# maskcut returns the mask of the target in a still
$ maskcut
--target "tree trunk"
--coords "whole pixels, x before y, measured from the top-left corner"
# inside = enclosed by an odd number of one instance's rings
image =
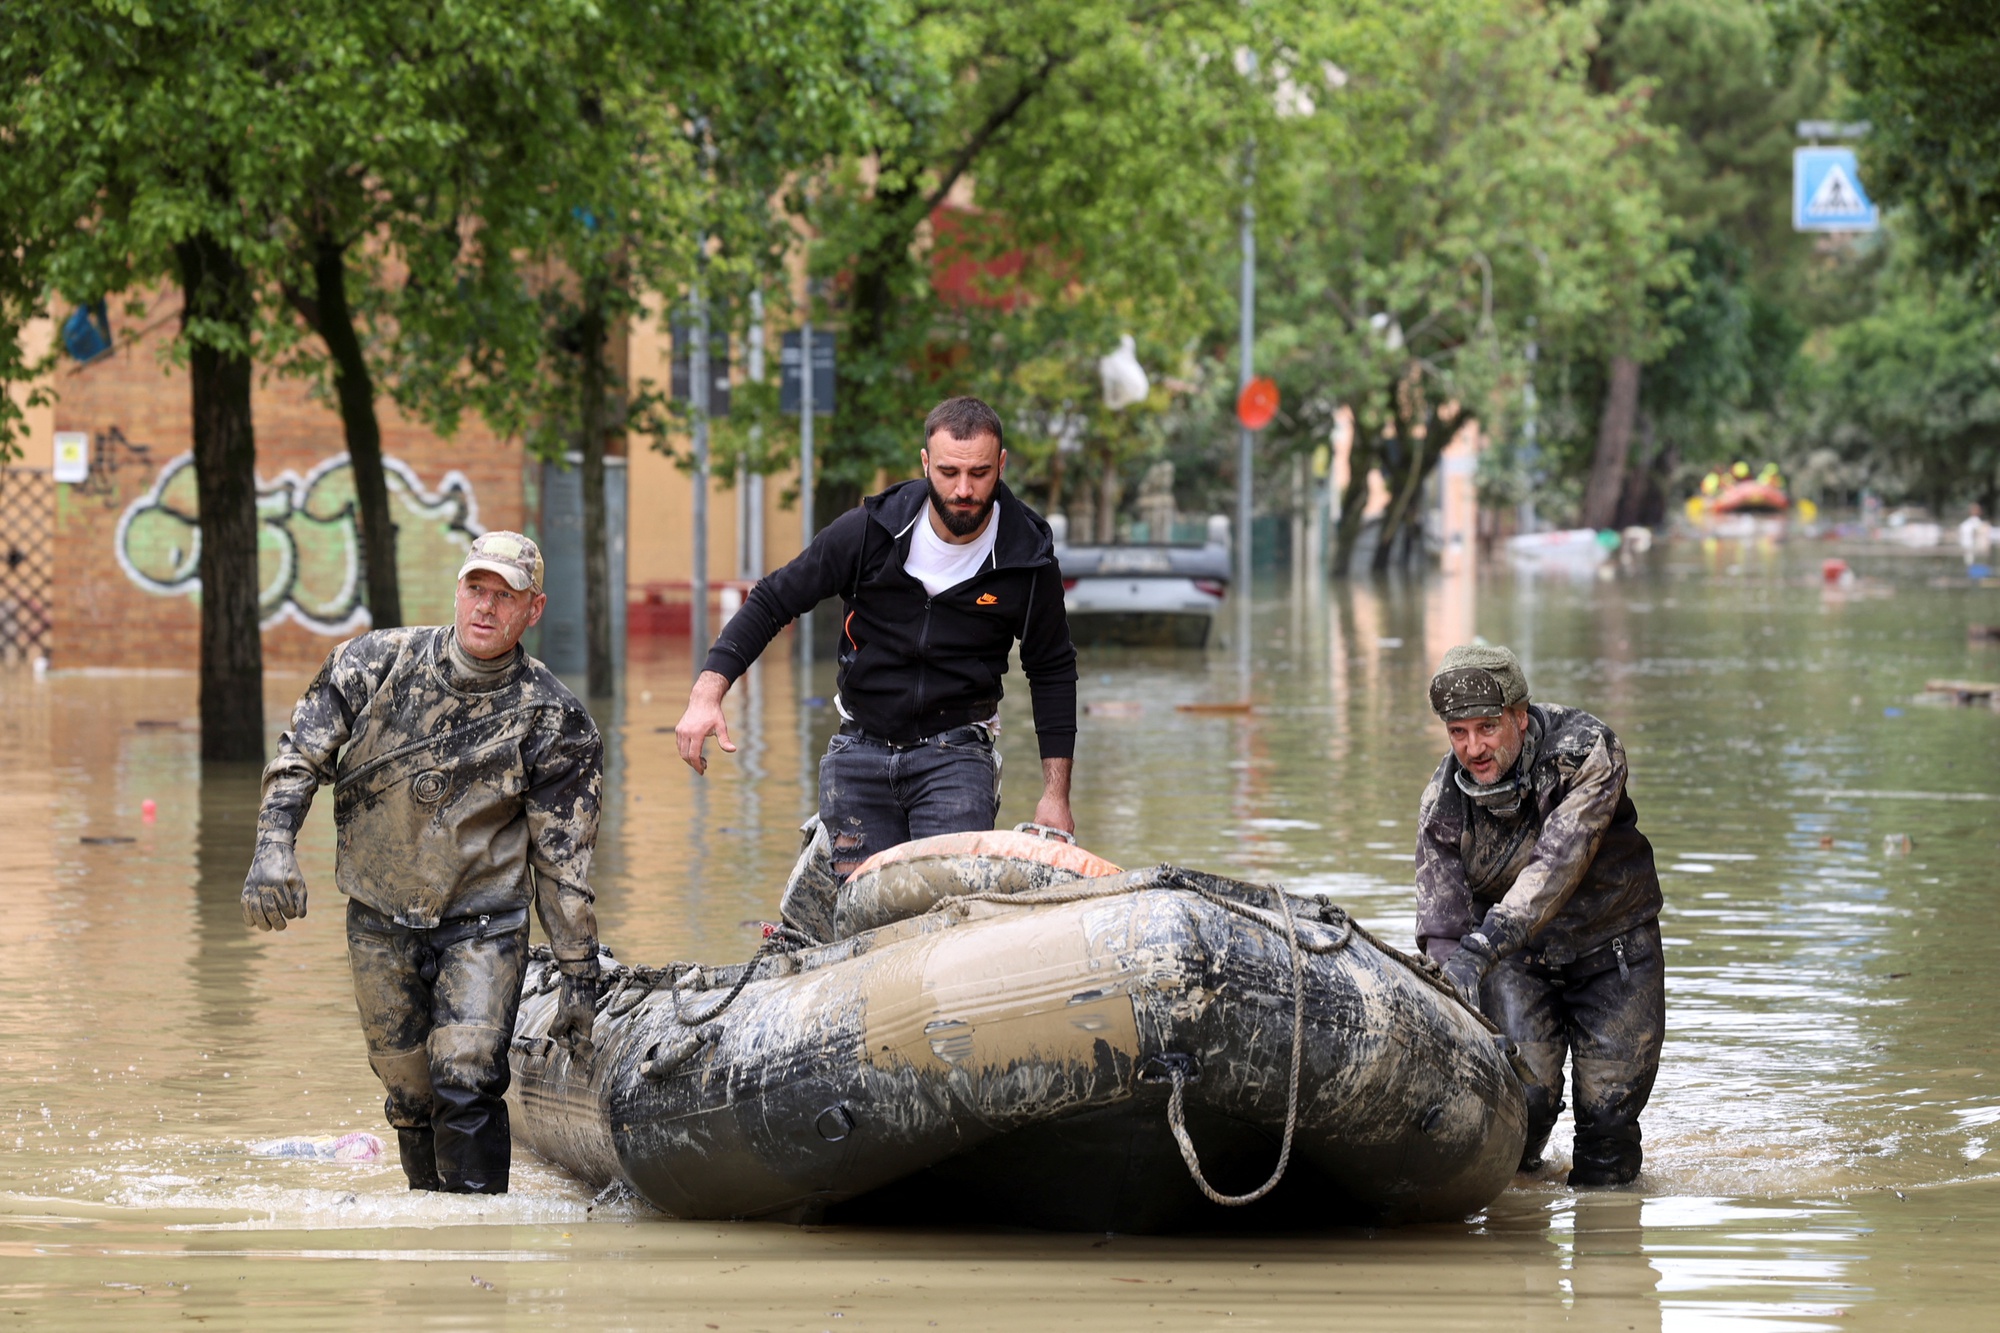
[[[1581,521],[1585,527],[1604,529],[1615,524],[1636,421],[1640,381],[1640,366],[1634,358],[1622,355],[1613,357],[1596,448],[1582,506]]]
[[[582,362],[581,389],[581,430],[587,691],[591,698],[608,698],[615,692],[605,491],[605,458],[607,370],[605,348],[608,323],[602,301],[593,288],[587,296],[579,325]]]
[[[211,761],[262,761],[264,740],[254,433],[251,406],[252,365],[248,350],[255,303],[248,275],[230,251],[207,235],[197,235],[175,246],[185,299],[182,317],[184,337],[192,325],[200,329],[189,341],[193,449],[199,522],[201,759]],[[227,330],[233,347],[216,345],[216,326]]]
[[[1368,494],[1368,476],[1374,465],[1376,450],[1372,437],[1358,417],[1354,425],[1349,455],[1349,477],[1342,494],[1331,573],[1336,577],[1346,577],[1351,571],[1354,550],[1361,532]]]
[[[1391,393],[1397,437],[1407,460],[1398,483],[1393,488],[1389,510],[1385,513],[1378,543],[1372,559],[1372,572],[1385,573],[1397,556],[1399,539],[1404,564],[1413,558],[1415,542],[1410,520],[1417,508],[1422,490],[1443,449],[1465,418],[1463,410],[1446,419],[1440,414],[1429,414],[1422,438],[1418,438],[1415,418],[1404,410],[1402,396],[1393,387]]]
[[[389,504],[372,380],[356,330],[346,290],[345,247],[324,236],[317,243],[314,259],[316,327],[335,365],[335,388],[344,429],[356,495],[366,600],[373,629],[402,626],[396,547],[396,531]]]
[[[1658,490],[1658,457],[1655,446],[1655,424],[1650,414],[1640,414],[1637,427],[1637,451],[1629,460],[1616,511],[1615,525],[1619,530],[1636,525],[1649,525],[1653,521],[1648,517],[1654,493]]]

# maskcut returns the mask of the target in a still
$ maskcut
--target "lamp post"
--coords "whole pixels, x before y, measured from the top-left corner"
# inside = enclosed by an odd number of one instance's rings
[[[692,542],[690,628],[692,668],[696,675],[701,671],[709,638],[708,596],[709,588],[708,568],[709,394],[709,312],[699,282],[694,288],[693,336],[688,356],[690,405],[693,414],[692,445],[695,466],[692,481]]]
[[[1239,666],[1247,681],[1249,658],[1251,580],[1253,452],[1254,432],[1239,420],[1236,526],[1237,643]],[[1254,182],[1254,145],[1245,148],[1245,196],[1242,206],[1240,229],[1241,265],[1240,280],[1239,395],[1247,390],[1253,377],[1255,286],[1254,206],[1249,195]]]
[[[814,424],[812,300],[812,283],[808,278],[805,313],[800,334],[800,477],[801,551],[809,546],[815,535],[814,490]],[[811,694],[811,672],[814,660],[813,629],[814,615],[810,610],[798,618],[802,693]]]

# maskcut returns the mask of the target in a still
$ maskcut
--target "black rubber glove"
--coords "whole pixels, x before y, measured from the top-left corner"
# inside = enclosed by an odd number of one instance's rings
[[[1443,973],[1465,1005],[1476,1012],[1480,1011],[1480,990],[1482,981],[1497,961],[1493,947],[1484,934],[1475,932],[1461,939],[1459,948],[1443,965]]]
[[[288,919],[303,918],[307,912],[307,888],[297,863],[291,838],[278,834],[266,833],[260,836],[241,895],[242,910],[246,925],[263,930],[285,930]]]
[[[597,960],[593,958],[584,963],[563,964],[555,1018],[550,1027],[550,1035],[569,1055],[573,1063],[587,1070],[594,1061],[594,1045],[592,1035],[599,984],[599,972]]]

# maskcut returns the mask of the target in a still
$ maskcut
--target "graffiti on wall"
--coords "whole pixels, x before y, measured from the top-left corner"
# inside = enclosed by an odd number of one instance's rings
[[[337,637],[367,629],[357,503],[348,455],[342,454],[320,463],[302,476],[289,470],[257,484],[260,620],[266,629],[288,619],[315,632]],[[446,472],[435,491],[425,488],[405,462],[383,459],[397,536],[397,564],[406,619],[413,623],[444,623],[452,618],[451,597],[456,570],[472,540],[482,532],[472,484],[458,471]],[[196,482],[191,453],[167,461],[148,490],[126,507],[115,532],[116,556],[127,577],[144,590],[162,596],[198,594],[200,543]]]

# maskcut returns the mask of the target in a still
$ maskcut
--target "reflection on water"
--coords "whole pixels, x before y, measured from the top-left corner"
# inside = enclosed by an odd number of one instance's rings
[[[671,1224],[626,1201],[595,1202],[555,1170],[526,1163],[506,1200],[408,1195],[397,1167],[251,1159],[246,1142],[381,1125],[347,989],[324,799],[301,838],[312,913],[278,936],[247,933],[236,900],[254,833],[256,773],[199,764],[188,679],[0,676],[0,895],[8,920],[0,979],[0,1141],[0,1302],[45,1324],[81,1324],[142,1301],[157,1318],[236,1316],[248,1327],[322,1322],[333,1305],[372,1325],[389,1310],[425,1323],[480,1322],[479,1303],[596,1326],[673,1308],[727,1327],[826,1327],[831,1316],[957,1328],[1073,1318],[1101,1325],[1458,1321],[1473,1327],[1852,1327],[1854,1315],[1919,1306],[1968,1327],[1992,1294],[1999,1197],[1987,1152],[2000,1133],[1989,1002],[2000,968],[1990,906],[2000,827],[1999,715],[1912,703],[1928,677],[1993,677],[2000,654],[1966,645],[1965,623],[2000,620],[1993,591],[1930,584],[1947,567],[1900,556],[1839,597],[1818,589],[1815,551],[1722,546],[1665,550],[1609,579],[1468,579],[1269,592],[1258,605],[1245,715],[1177,711],[1244,697],[1236,655],[1087,655],[1076,808],[1084,842],[1116,862],[1182,861],[1335,896],[1391,940],[1409,940],[1414,801],[1442,746],[1422,686],[1442,649],[1476,631],[1521,651],[1537,695],[1600,712],[1627,742],[1641,823],[1658,847],[1668,905],[1670,1029],[1638,1193],[1573,1196],[1558,1163],[1467,1225],[1244,1242],[826,1231]],[[635,664],[622,699],[601,709],[609,778],[598,878],[605,939],[643,962],[747,955],[795,853],[831,711],[829,669],[801,682],[779,646],[730,697],[737,751],[697,781],[678,763],[671,734],[691,669],[684,644]],[[1006,704],[1004,822],[1027,819],[1036,797],[1032,719],[1019,688]],[[281,718],[303,680],[272,680],[266,709]]]

